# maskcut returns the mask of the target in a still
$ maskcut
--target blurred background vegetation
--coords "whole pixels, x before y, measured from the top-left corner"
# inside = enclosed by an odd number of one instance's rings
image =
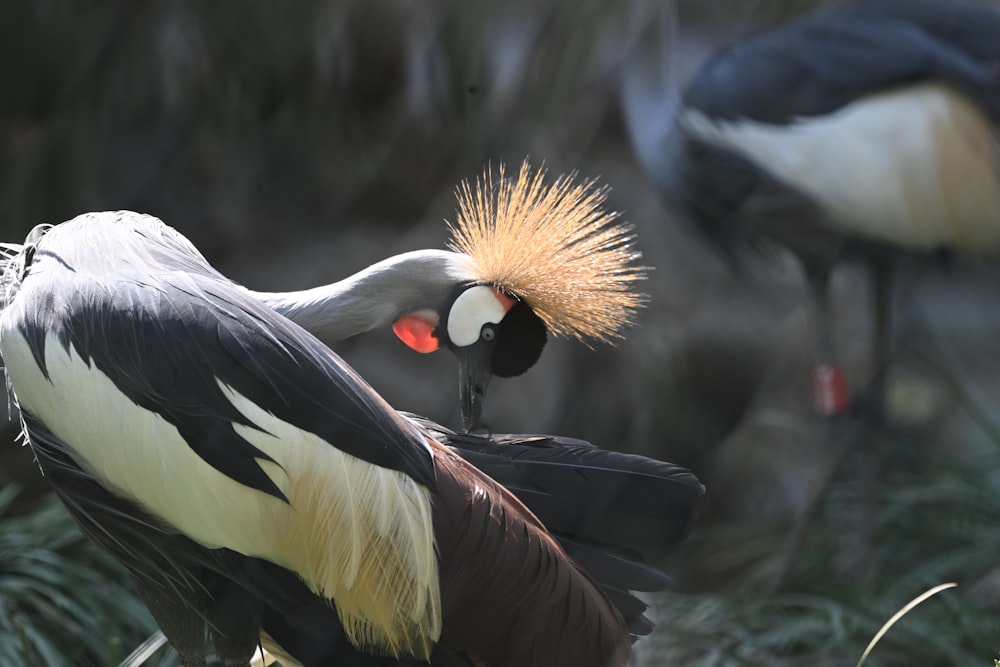
[[[530,159],[557,174],[574,169],[611,187],[610,204],[636,227],[645,262],[655,268],[644,287],[651,297],[639,325],[617,349],[588,349],[571,341],[553,340],[539,365],[523,378],[494,383],[485,418],[495,431],[555,432],[690,465],[709,487],[700,523],[688,544],[674,555],[651,554],[675,576],[672,592],[652,598],[659,629],[636,646],[636,665],[853,665],[884,620],[923,590],[951,580],[959,586],[925,603],[889,632],[867,665],[986,665],[997,655],[1000,539],[1000,377],[998,272],[990,265],[955,265],[940,271],[904,270],[895,293],[896,326],[878,503],[865,502],[856,424],[826,424],[810,411],[811,321],[801,274],[783,255],[762,261],[758,289],[747,290],[668,213],[636,163],[623,124],[619,86],[633,27],[649,19],[644,3],[607,0],[341,0],[154,3],[42,0],[0,3],[0,228],[4,240],[18,241],[38,222],[58,223],[84,211],[127,208],[154,214],[185,233],[226,274],[254,288],[293,289],[336,280],[395,252],[444,245],[455,185],[492,164]],[[116,665],[155,628],[121,572],[85,541],[55,502],[10,424],[0,449],[0,665]],[[394,405],[454,425],[458,419],[454,362],[446,357],[413,355],[385,330],[343,344],[337,350]],[[674,67],[681,83],[717,44],[817,4],[803,0],[689,0],[680,2]],[[869,283],[858,267],[846,266],[835,275],[836,341],[855,391],[870,377]],[[793,559],[786,544],[791,530],[827,477]],[[867,511],[876,527],[872,550],[857,569],[859,521]],[[175,664],[165,649],[156,664]]]

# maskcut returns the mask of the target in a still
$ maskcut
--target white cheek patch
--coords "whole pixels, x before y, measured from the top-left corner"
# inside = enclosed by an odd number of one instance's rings
[[[503,318],[514,302],[500,293],[494,288],[480,284],[467,290],[457,298],[452,306],[448,319],[447,330],[449,338],[455,346],[463,347],[473,344],[479,339],[482,328],[486,323],[499,323]]]

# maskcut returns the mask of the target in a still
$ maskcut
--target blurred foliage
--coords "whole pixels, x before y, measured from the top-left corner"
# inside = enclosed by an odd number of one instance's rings
[[[586,145],[613,98],[601,90],[620,44],[624,12],[615,3],[600,0],[496,3],[455,1],[315,0],[298,3],[250,2],[196,3],[75,2],[56,0],[34,3],[3,3],[0,7],[0,86],[0,219],[5,234],[44,221],[56,222],[86,210],[129,208],[154,213],[176,225],[211,255],[224,252],[227,244],[270,228],[300,233],[315,225],[341,224],[355,215],[413,222],[442,190],[475,173],[491,158],[518,161],[538,143],[539,127],[551,136],[543,141],[569,148]]]
[[[6,667],[103,667],[116,664],[157,628],[144,605],[137,597],[124,570],[81,533],[58,501],[52,496],[27,513],[11,517],[9,510],[17,488],[9,485],[0,490],[0,663]],[[151,665],[171,663],[153,661]]]
[[[914,597],[941,583],[956,582],[958,587],[935,596],[908,613],[880,640],[865,664],[888,666],[911,664],[966,666],[985,663],[997,653],[996,638],[1000,632],[1000,530],[1000,501],[996,489],[1000,466],[1000,452],[995,450],[974,461],[957,462],[953,457],[928,455],[907,440],[890,441],[886,458],[893,463],[883,479],[876,521],[875,553],[863,579],[856,582],[850,571],[858,550],[858,525],[864,502],[862,485],[857,476],[857,461],[849,460],[824,496],[819,512],[809,526],[793,578],[777,592],[772,589],[785,552],[784,533],[759,534],[723,552],[714,551],[705,567],[731,583],[720,591],[664,594],[655,598],[659,632],[638,650],[650,660],[641,664],[694,664],[706,666],[786,665],[854,665],[870,640],[890,617]],[[714,525],[695,534],[697,542],[735,544],[728,532],[745,530],[745,526]]]

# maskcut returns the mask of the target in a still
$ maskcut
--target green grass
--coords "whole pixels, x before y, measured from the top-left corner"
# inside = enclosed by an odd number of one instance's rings
[[[116,664],[137,645],[156,630],[155,623],[135,593],[125,572],[78,530],[75,524],[55,498],[47,499],[27,514],[11,515],[10,507],[17,489],[7,487],[0,490],[0,665],[7,667],[103,667]],[[168,654],[151,665],[172,665]]]
[[[794,576],[781,591],[771,591],[783,552],[785,533],[734,539],[740,526],[705,526],[695,530],[692,546],[724,544],[702,566],[718,570],[727,582],[716,591],[662,594],[653,598],[657,632],[636,644],[636,664],[645,667],[679,664],[702,667],[855,665],[886,621],[920,594],[947,581],[958,583],[912,609],[886,631],[864,662],[866,667],[892,667],[903,664],[972,666],[987,664],[996,654],[1000,623],[1000,503],[995,481],[1000,477],[1000,455],[988,451],[975,460],[960,462],[900,439],[888,442],[872,560],[865,576],[857,582],[847,568],[857,550],[857,527],[863,501],[855,461],[846,461],[830,487],[808,529]],[[9,516],[5,513],[15,492],[0,489],[0,664],[13,666],[115,665],[156,629],[123,571],[84,537],[53,498],[28,515]],[[177,664],[174,652],[162,648],[147,665]]]
[[[904,664],[973,666],[985,664],[996,655],[996,639],[1000,634],[1000,503],[995,481],[1000,477],[1000,455],[988,451],[975,460],[962,462],[948,456],[937,456],[903,439],[888,442],[872,560],[865,576],[857,582],[847,568],[857,550],[857,527],[863,501],[855,461],[847,460],[832,483],[808,529],[794,576],[781,591],[771,591],[786,540],[783,532],[734,539],[741,526],[699,526],[691,546],[723,544],[702,565],[726,578],[716,591],[662,594],[653,598],[657,632],[636,644],[636,664],[648,667],[677,664],[702,667],[855,665],[886,621],[920,594],[947,581],[958,583],[912,609],[886,631],[864,662],[866,667],[891,667]],[[13,666],[115,665],[156,629],[122,570],[84,537],[53,498],[28,515],[6,516],[14,490],[0,492],[0,664]],[[174,652],[162,648],[147,665],[177,664]]]
[[[974,461],[957,462],[954,458],[936,455],[901,439],[887,444],[873,556],[865,575],[859,582],[849,574],[848,564],[857,552],[857,529],[863,493],[856,477],[857,465],[848,460],[832,484],[807,532],[794,577],[777,593],[771,589],[781,561],[785,537],[782,532],[760,537],[728,550],[714,565],[727,573],[740,572],[717,591],[663,594],[654,598],[659,632],[637,646],[638,665],[676,664],[725,667],[751,665],[819,667],[856,664],[883,625],[914,598],[940,584],[955,582],[957,587],[939,592],[908,612],[885,632],[864,662],[867,667],[906,665],[983,665],[996,656],[1000,625],[1000,506],[996,483],[1000,469],[1000,457],[993,451]],[[694,539],[709,542],[728,528],[716,525],[709,534]]]

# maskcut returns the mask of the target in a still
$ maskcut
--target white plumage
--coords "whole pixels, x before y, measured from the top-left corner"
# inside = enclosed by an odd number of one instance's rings
[[[929,83],[902,87],[861,98],[827,115],[798,118],[783,126],[749,120],[712,120],[699,110],[685,110],[679,121],[691,136],[742,155],[779,180],[807,194],[828,212],[828,220],[845,232],[915,250],[930,250],[943,246],[968,251],[988,251],[1000,248],[1000,153],[1000,138],[985,114],[969,98],[944,85]]]

